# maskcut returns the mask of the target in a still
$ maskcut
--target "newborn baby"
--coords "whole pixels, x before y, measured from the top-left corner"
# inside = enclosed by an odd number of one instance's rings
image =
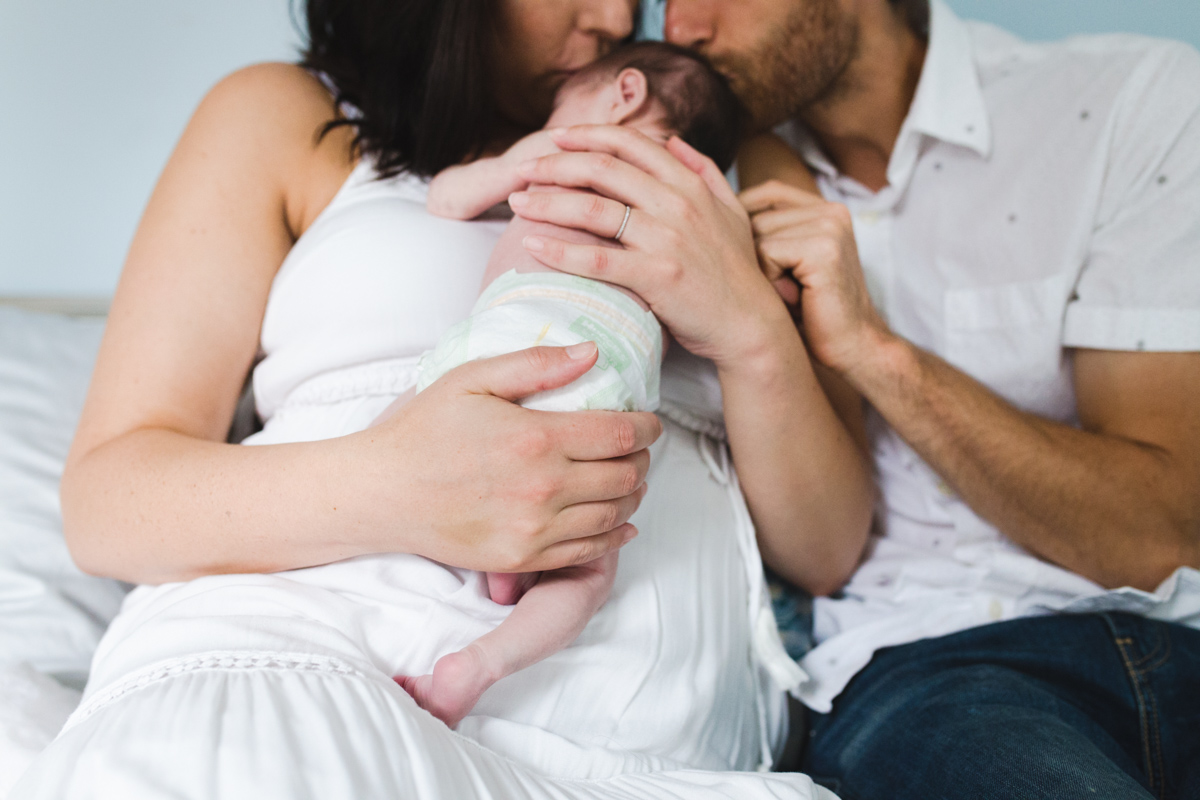
[[[542,410],[593,409],[651,411],[657,409],[663,338],[661,327],[644,302],[628,290],[552,270],[531,257],[521,244],[524,237],[539,233],[573,242],[619,247],[620,234],[608,241],[586,232],[515,217],[495,246],[484,277],[482,293],[469,318],[450,329],[421,361],[416,391],[398,400],[380,420],[449,370],[463,363],[541,345],[568,346],[594,341],[599,353],[593,369],[569,385],[526,398],[521,405]],[[446,169],[432,180],[426,205],[433,214],[460,219],[472,219],[526,186],[516,173],[521,162],[558,151],[546,130],[580,124],[617,124],[631,127],[662,143],[675,134],[727,169],[736,148],[742,115],[737,101],[723,78],[695,54],[663,43],[641,43],[616,51],[571,77],[559,90],[546,129],[523,138],[502,155]],[[439,658],[431,675],[396,678],[421,706],[453,727],[466,715],[491,684],[571,644],[607,598],[615,576],[618,556],[615,552],[590,563],[549,572],[523,575],[488,573],[485,580],[492,601],[515,606],[503,623],[462,650]]]

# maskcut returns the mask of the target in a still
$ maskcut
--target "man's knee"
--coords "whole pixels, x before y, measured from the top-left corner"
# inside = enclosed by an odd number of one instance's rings
[[[856,687],[838,702],[833,714],[817,721],[806,767],[815,777],[827,777],[848,798],[901,797],[1007,797],[1072,797],[1100,787],[1127,793],[1144,790],[1125,773],[1136,768],[1121,746],[1049,684],[1009,667],[991,664],[973,664],[924,669],[913,663],[877,677],[872,686]]]

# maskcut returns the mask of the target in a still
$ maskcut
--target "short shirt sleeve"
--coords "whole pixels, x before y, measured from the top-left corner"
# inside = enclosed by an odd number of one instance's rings
[[[1131,76],[1115,111],[1111,149],[1089,253],[1066,314],[1063,345],[1070,347],[1134,351],[1200,351],[1200,53],[1182,44],[1156,42]]]

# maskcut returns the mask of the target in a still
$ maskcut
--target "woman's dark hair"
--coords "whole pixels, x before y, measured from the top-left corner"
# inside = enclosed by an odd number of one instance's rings
[[[614,76],[628,68],[636,69],[646,76],[648,95],[664,107],[667,126],[692,147],[711,158],[725,172],[733,162],[746,120],[745,110],[726,80],[701,54],[666,42],[643,42],[620,48],[590,65],[576,77],[587,82],[594,76]]]
[[[425,177],[480,153],[497,128],[497,115],[488,79],[496,18],[496,0],[306,0],[308,43],[300,65],[325,75],[336,88],[338,105],[354,106],[362,115],[354,120],[339,118],[328,123],[323,133],[345,124],[356,128],[355,146],[364,154],[374,157],[382,176],[408,171]]]

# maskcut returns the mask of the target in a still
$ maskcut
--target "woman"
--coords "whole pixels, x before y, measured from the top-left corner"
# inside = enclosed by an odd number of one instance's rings
[[[654,490],[639,514],[644,535],[624,550],[614,596],[572,648],[512,678],[454,733],[424,713],[390,680],[454,646],[445,631],[496,624],[465,612],[458,599],[479,593],[473,570],[533,571],[588,561],[630,540],[660,424],[650,414],[534,413],[509,401],[582,375],[596,356],[544,348],[467,366],[448,374],[382,426],[360,431],[410,383],[415,357],[470,308],[496,223],[436,222],[423,211],[423,179],[449,165],[503,147],[543,122],[556,85],[632,33],[631,0],[465,0],[310,2],[307,63],[336,86],[336,100],[313,72],[282,64],[247,69],[218,84],[197,111],[151,200],[127,263],[63,487],[64,520],[73,553],[86,570],[144,584],[114,624],[97,655],[84,705],[12,796],[401,796],[446,797],[817,796],[803,777],[722,774],[767,763],[782,724],[782,670],[763,622],[756,542],[722,446],[671,423],[655,445]],[[685,348],[716,363],[731,448],[771,565],[814,592],[831,591],[848,576],[865,541],[870,492],[862,457],[817,382],[791,320],[757,267],[746,217],[711,164],[676,143],[670,156],[615,140],[641,176],[629,192],[628,252],[653,264],[636,288]],[[253,448],[221,444],[245,375],[260,346],[266,357],[254,374],[259,408],[269,422]],[[435,596],[415,595],[388,582],[390,565],[419,555],[460,569],[428,563]],[[704,416],[704,376],[685,358],[675,369],[681,386],[695,390],[679,413]]]

